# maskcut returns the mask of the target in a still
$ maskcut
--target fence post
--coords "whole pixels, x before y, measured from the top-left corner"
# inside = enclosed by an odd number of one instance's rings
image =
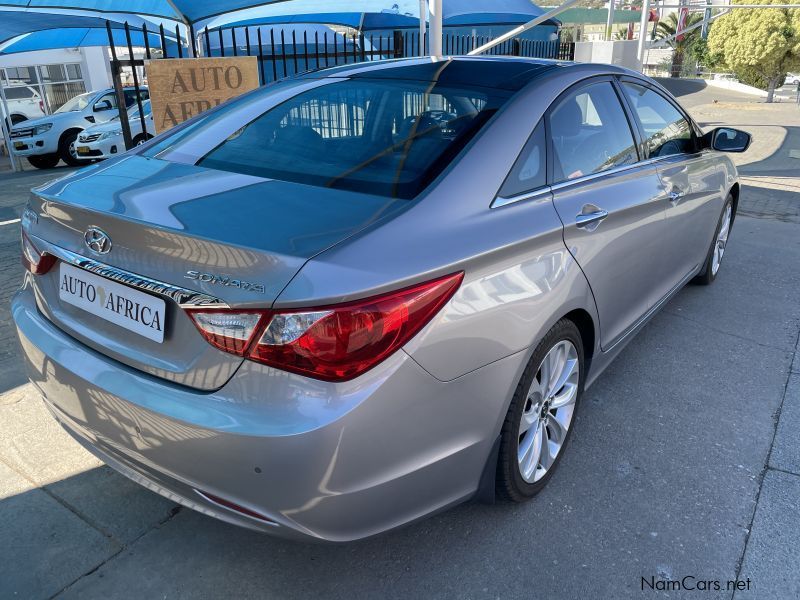
[[[403,58],[404,52],[404,41],[403,32],[399,30],[395,30],[393,33],[393,54],[394,58]]]
[[[126,149],[132,147],[132,140],[121,76],[121,66],[120,61],[117,56],[110,21],[106,20],[106,25],[110,48],[112,53],[111,70],[115,93],[117,100],[119,116],[123,135],[123,139]]]

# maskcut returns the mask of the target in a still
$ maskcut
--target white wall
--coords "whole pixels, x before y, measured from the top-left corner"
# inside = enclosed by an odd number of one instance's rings
[[[81,68],[82,70],[87,90],[96,90],[113,86],[111,75],[110,60],[107,47],[88,47],[82,49],[83,59]]]
[[[100,89],[112,86],[109,61],[106,47],[88,47],[79,49],[69,48],[18,53],[0,56],[0,68],[7,67],[16,67],[52,64],[80,63],[83,77],[87,90]]]

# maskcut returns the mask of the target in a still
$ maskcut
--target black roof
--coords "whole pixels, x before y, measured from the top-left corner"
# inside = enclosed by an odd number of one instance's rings
[[[309,78],[330,77],[343,77],[392,80],[435,81],[439,84],[447,86],[476,86],[500,89],[516,92],[533,80],[548,71],[571,63],[543,59],[508,57],[472,57],[458,56],[439,59],[423,58],[402,59],[345,65],[310,73],[304,76]]]

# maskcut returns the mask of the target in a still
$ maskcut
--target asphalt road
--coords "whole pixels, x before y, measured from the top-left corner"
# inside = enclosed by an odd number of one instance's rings
[[[687,287],[653,320],[584,396],[567,456],[545,491],[527,505],[465,505],[373,539],[346,545],[324,546],[281,541],[233,527],[176,506],[118,476],[83,451],[55,425],[29,386],[21,386],[18,360],[10,349],[2,364],[4,385],[0,397],[0,598],[453,598],[787,598],[800,596],[800,447],[796,433],[800,427],[800,216],[800,184],[791,154],[800,120],[789,108],[755,110],[741,97],[714,102],[711,98],[690,105],[699,120],[747,125],[759,134],[751,155],[740,158],[748,193],[742,200],[743,216],[737,218],[719,279],[709,288]],[[0,226],[1,293],[5,297],[18,279],[14,225]],[[0,205],[18,211],[32,176],[0,179]],[[712,582],[708,592],[650,591],[647,581]],[[4,349],[12,348],[4,298],[0,323]],[[735,593],[726,587],[732,578],[749,588]]]

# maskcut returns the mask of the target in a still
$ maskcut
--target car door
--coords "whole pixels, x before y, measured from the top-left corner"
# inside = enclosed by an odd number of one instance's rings
[[[675,103],[656,89],[637,80],[622,80],[621,87],[640,128],[647,158],[656,163],[668,197],[665,203],[666,213],[666,276],[676,285],[693,274],[705,259],[723,206],[725,177],[712,153],[701,149],[695,130],[689,119]]]
[[[564,238],[566,245],[584,272],[593,291],[599,314],[602,347],[607,350],[623,337],[670,289],[664,279],[663,255],[665,228],[664,189],[655,165],[640,162],[637,137],[615,83],[609,77],[589,80],[567,91],[549,110],[546,118],[551,147],[551,185],[554,203],[564,225]]]

